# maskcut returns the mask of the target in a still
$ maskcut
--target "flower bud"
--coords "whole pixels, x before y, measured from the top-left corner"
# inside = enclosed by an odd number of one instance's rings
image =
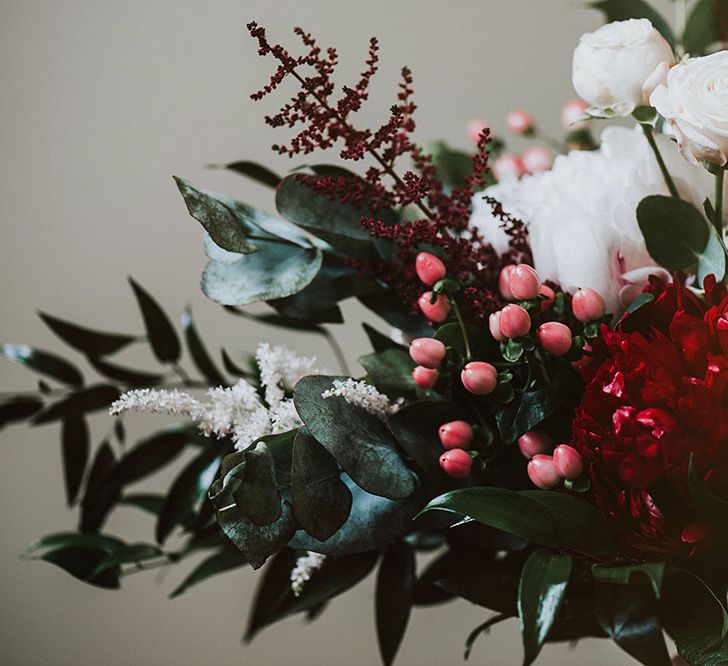
[[[496,341],[503,341],[507,338],[503,334],[500,327],[500,323],[501,311],[493,312],[489,317],[489,329],[491,334]]]
[[[414,381],[419,387],[428,389],[434,387],[438,378],[438,370],[431,368],[429,368],[419,365],[413,369],[412,374]]]
[[[498,181],[511,177],[518,178],[525,173],[522,161],[519,156],[511,154],[503,154],[494,161],[492,169],[495,176]]]
[[[459,479],[465,478],[470,475],[472,464],[472,458],[465,450],[458,448],[454,448],[441,455],[439,459],[439,464],[448,476]]]
[[[541,285],[538,275],[534,269],[526,264],[518,264],[511,272],[509,278],[509,284],[512,295],[517,300],[529,300],[537,298]]]
[[[561,356],[567,353],[571,349],[572,343],[572,335],[568,326],[559,322],[546,322],[539,327],[537,331],[537,340],[544,350],[555,356]]]
[[[603,317],[606,311],[605,301],[598,292],[590,288],[578,288],[573,296],[572,303],[572,309],[575,316],[579,321],[584,322],[595,321]]]
[[[549,437],[541,431],[535,430],[531,430],[522,435],[518,440],[519,449],[523,456],[529,459],[539,454],[545,454],[551,451],[552,447],[552,443]]]
[[[552,165],[554,161],[554,155],[552,151],[542,146],[531,146],[522,153],[521,158],[525,172],[529,174],[533,174],[548,170]]]
[[[455,420],[444,424],[440,427],[438,432],[440,440],[444,448],[449,449],[459,448],[460,449],[468,449],[473,439],[474,434],[472,428],[466,421],[460,420]]]
[[[486,395],[493,392],[497,385],[497,372],[494,366],[486,362],[475,361],[467,364],[461,372],[461,381],[466,390],[476,395]]]
[[[531,114],[524,110],[514,110],[509,113],[506,118],[506,125],[510,131],[518,135],[526,134],[533,130],[534,124],[533,118]]]
[[[422,366],[427,369],[435,369],[439,367],[446,355],[446,347],[441,341],[433,338],[417,338],[411,342],[409,350],[410,356],[415,363]]]
[[[447,317],[451,307],[446,297],[442,294],[438,294],[434,302],[431,302],[433,292],[427,291],[419,298],[418,303],[420,309],[429,320],[438,323],[444,321]]]
[[[554,302],[556,295],[552,288],[544,284],[542,284],[539,291],[540,295],[545,297],[545,300],[542,300],[540,304],[542,312],[548,310]]]
[[[540,489],[548,489],[553,488],[561,483],[561,478],[554,464],[552,457],[547,455],[538,454],[531,458],[527,466],[527,473],[532,482]]]
[[[527,311],[520,306],[513,304],[508,304],[501,310],[500,323],[502,334],[509,338],[517,338],[525,336],[530,331],[531,325],[531,319]]]
[[[445,277],[446,273],[446,269],[444,263],[436,256],[427,252],[421,252],[416,256],[415,265],[416,272],[420,280],[428,286],[432,286],[437,282]]]
[[[469,139],[475,144],[477,144],[483,131],[490,128],[489,124],[483,118],[475,118],[468,122],[466,131]]]
[[[499,277],[499,290],[502,296],[506,300],[513,300],[513,295],[510,288],[510,278],[511,272],[515,269],[515,265],[511,264],[504,267],[501,271]]]
[[[578,452],[573,447],[563,444],[556,447],[553,452],[553,462],[558,472],[563,478],[570,479],[574,479],[580,476],[584,469],[582,458]]]
[[[578,98],[568,101],[562,108],[560,118],[562,127],[566,130],[571,131],[583,128],[589,125],[589,121],[584,119],[586,110],[589,105],[583,100]]]

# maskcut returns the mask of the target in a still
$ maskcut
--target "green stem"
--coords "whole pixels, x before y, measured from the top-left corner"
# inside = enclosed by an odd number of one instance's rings
[[[336,358],[342,372],[346,375],[350,375],[350,371],[343,351],[338,342],[328,329],[322,329],[322,333],[321,333],[329,345],[333,353]]]
[[[723,240],[723,221],[722,217],[723,203],[723,192],[725,168],[719,167],[715,173],[715,205],[714,203],[715,213],[713,223],[720,239]]]
[[[459,307],[456,301],[453,297],[450,297],[450,301],[461,331],[465,348],[466,360],[469,362],[472,358],[472,354],[468,335],[463,317]]]
[[[668,171],[664,161],[660,153],[652,132],[652,126],[648,124],[640,123],[643,131],[654,154],[666,184],[671,195],[676,198],[680,198],[679,194],[672,178]]]

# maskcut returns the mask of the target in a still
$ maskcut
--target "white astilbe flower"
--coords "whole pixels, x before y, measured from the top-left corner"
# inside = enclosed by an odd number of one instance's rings
[[[393,404],[386,395],[382,394],[373,386],[363,381],[348,378],[344,380],[333,380],[333,387],[322,393],[322,397],[326,399],[337,396],[345,399],[347,403],[352,404],[359,407],[383,420],[400,410],[402,399]]]
[[[284,399],[285,389],[291,390],[302,377],[313,374],[321,374],[315,368],[316,358],[299,356],[284,346],[271,347],[268,343],[261,343],[258,348],[256,354],[256,360],[260,371],[261,383],[265,390],[265,401],[271,407],[276,405]]]
[[[316,570],[320,569],[324,562],[326,556],[312,551],[308,551],[305,555],[298,558],[295,565],[290,574],[291,586],[293,593],[296,597],[300,596],[305,584]]]
[[[230,436],[235,443],[236,449],[243,450],[264,436],[284,432],[302,425],[291,399],[285,397],[285,390],[293,387],[302,376],[319,373],[314,367],[315,359],[296,355],[285,347],[272,347],[266,343],[259,345],[256,357],[261,373],[261,383],[264,390],[265,402],[261,400],[255,387],[241,378],[234,386],[209,388],[205,400],[199,400],[188,394],[177,390],[138,389],[126,392],[110,407],[110,414],[115,415],[127,411],[142,411],[188,417],[194,421],[205,435],[221,437]]]

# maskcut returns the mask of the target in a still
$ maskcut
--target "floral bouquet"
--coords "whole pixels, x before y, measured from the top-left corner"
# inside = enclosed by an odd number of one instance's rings
[[[316,617],[328,603],[377,569],[375,612],[381,661],[393,663],[413,608],[462,598],[493,611],[466,639],[466,659],[478,637],[503,619],[519,617],[526,665],[535,661],[544,642],[607,636],[643,665],[671,664],[665,634],[674,641],[682,663],[700,666],[728,665],[728,300],[723,199],[728,146],[728,51],[713,48],[728,39],[727,3],[699,0],[679,38],[645,2],[598,2],[611,22],[582,37],[573,55],[573,84],[581,99],[564,106],[564,140],[545,138],[528,112],[516,110],[507,117],[510,131],[539,141],[520,155],[509,154],[482,120],[470,123],[474,154],[414,142],[412,74],[406,68],[389,118],[377,129],[362,129],[355,120],[380,63],[374,38],[360,80],[338,92],[332,80],[338,55],[298,28],[299,55],[273,42],[255,22],[247,30],[275,69],[268,84],[251,96],[258,101],[292,85],[293,94],[266,122],[294,134],[273,149],[296,159],[337,145],[347,166],[303,162],[284,177],[248,160],[227,167],[274,189],[275,214],[175,178],[190,214],[205,229],[204,293],[235,315],[327,337],[343,366],[337,376],[283,347],[261,344],[246,364],[224,351],[220,360],[209,355],[189,311],[182,318],[183,337],[198,380],[180,365],[182,344],[167,315],[143,287],[131,282],[159,370],[137,370],[108,359],[141,336],[100,332],[42,313],[42,320],[69,346],[82,353],[102,380],[88,385],[76,366],[51,352],[5,343],[1,354],[54,380],[0,402],[0,422],[60,423],[67,499],[80,510],[78,530],[44,536],[29,546],[29,555],[56,565],[89,584],[116,589],[123,574],[182,561],[192,553],[208,552],[171,595],[176,596],[216,574],[247,565],[264,568],[245,637],[295,613]],[[363,369],[351,374],[327,325],[342,322],[341,300],[355,298],[388,326],[364,325],[373,350],[358,360]],[[128,543],[104,530],[108,516],[118,506],[133,506],[156,517],[156,530],[151,543]],[[126,448],[123,421],[134,410],[181,416],[182,421]],[[156,494],[134,492],[134,483],[184,456],[173,483]],[[92,453],[86,415],[106,408],[115,419],[108,435]],[[608,126],[595,138],[595,118],[636,120],[636,127]],[[264,315],[244,308],[259,301],[271,307]]]

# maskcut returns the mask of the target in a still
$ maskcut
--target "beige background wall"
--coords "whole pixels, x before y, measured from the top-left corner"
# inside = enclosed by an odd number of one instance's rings
[[[250,157],[283,171],[288,163],[268,152],[275,136],[260,121],[272,104],[253,105],[247,95],[268,77],[269,69],[241,28],[251,17],[268,26],[272,37],[289,40],[291,26],[301,24],[338,47],[349,79],[359,70],[369,34],[380,36],[383,66],[365,118],[382,119],[392,98],[400,64],[410,64],[415,74],[420,137],[466,145],[464,126],[472,116],[486,116],[501,130],[505,112],[519,105],[533,110],[544,127],[557,131],[559,105],[572,95],[569,73],[570,54],[579,34],[598,25],[599,15],[573,0],[381,1],[122,0],[117,1],[1,0],[0,13],[0,341],[25,342],[52,349],[60,347],[34,316],[37,308],[102,328],[140,332],[140,322],[125,277],[131,273],[177,315],[188,301],[193,304],[202,332],[213,348],[252,350],[258,338],[280,341],[284,335],[232,319],[199,293],[198,280],[203,264],[200,229],[188,218],[170,177],[174,173],[265,207],[271,203],[266,190],[225,172],[205,170],[203,164]],[[243,649],[239,643],[255,578],[249,572],[224,575],[172,602],[165,598],[189,567],[173,569],[163,580],[150,573],[131,577],[120,592],[106,592],[82,585],[53,566],[18,559],[26,543],[41,534],[74,526],[74,517],[64,506],[57,427],[11,428],[0,433],[0,661],[5,664],[247,664],[376,664],[371,582],[333,604],[321,620],[306,628],[299,619],[288,620]],[[416,612],[397,663],[410,666],[459,663],[464,636],[488,614],[464,602]],[[634,663],[607,643],[586,641],[574,649],[547,646],[540,662],[543,666],[570,664],[612,665]],[[516,623],[511,621],[476,646],[474,662],[502,666],[521,663]],[[111,526],[137,538],[150,538],[151,523],[129,511],[115,518]],[[33,388],[33,376],[4,362],[0,366],[0,390]],[[354,322],[341,336],[352,359],[365,350],[365,340]],[[289,345],[320,354],[333,367],[329,354],[318,342],[296,337]],[[134,432],[162,425],[161,420],[132,418]],[[97,443],[109,426],[102,415],[93,424]],[[141,351],[130,358],[140,364],[149,362]]]

